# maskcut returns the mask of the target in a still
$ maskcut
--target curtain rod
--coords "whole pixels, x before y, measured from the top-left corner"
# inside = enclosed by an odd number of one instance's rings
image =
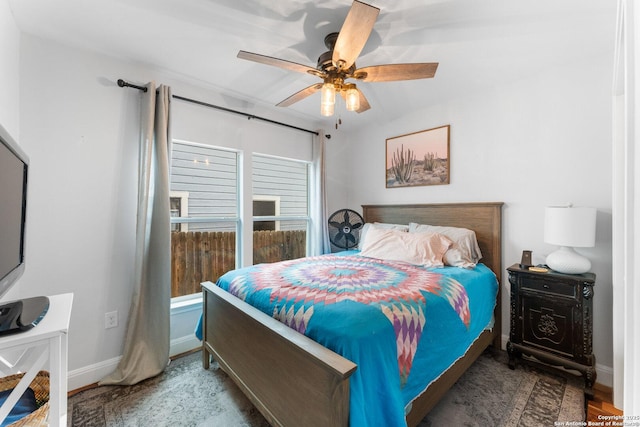
[[[318,132],[302,128],[288,124],[276,121],[266,118],[254,115],[220,106],[184,97],[176,95],[172,95],[173,98],[184,101],[232,113],[242,115],[249,119],[255,119],[286,127],[316,135],[320,135]],[[129,83],[122,79],[118,79],[117,83],[119,87],[131,87],[147,93],[147,88],[145,87]],[[325,138],[330,139],[332,135],[326,134]]]

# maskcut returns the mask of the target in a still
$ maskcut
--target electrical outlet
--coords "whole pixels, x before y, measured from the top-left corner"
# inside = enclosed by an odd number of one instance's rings
[[[105,313],[105,329],[114,328],[118,326],[118,315],[117,311],[113,311],[111,312]]]

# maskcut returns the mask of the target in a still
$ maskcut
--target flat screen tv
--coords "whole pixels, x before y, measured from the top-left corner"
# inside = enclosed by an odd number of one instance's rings
[[[0,335],[28,330],[37,324],[47,312],[49,304],[47,297],[37,297],[14,301],[4,302],[2,298],[10,288],[17,284],[25,269],[25,252],[27,195],[29,164],[29,160],[27,156],[4,128],[0,125]]]

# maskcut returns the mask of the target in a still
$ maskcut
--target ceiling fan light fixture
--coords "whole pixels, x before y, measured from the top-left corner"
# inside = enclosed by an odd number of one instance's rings
[[[348,84],[346,88],[345,96],[346,104],[346,109],[349,111],[357,111],[360,107],[360,100],[359,93],[357,89],[355,84]]]
[[[333,83],[324,83],[321,90],[321,103],[322,105],[329,104],[335,104],[335,95],[336,91],[335,86]]]
[[[321,89],[321,115],[328,117],[334,115],[336,89],[334,83],[324,83]]]

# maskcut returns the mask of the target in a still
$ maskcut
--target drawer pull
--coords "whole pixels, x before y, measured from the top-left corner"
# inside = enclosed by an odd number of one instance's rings
[[[547,284],[543,284],[543,288],[548,289],[551,287]]]

